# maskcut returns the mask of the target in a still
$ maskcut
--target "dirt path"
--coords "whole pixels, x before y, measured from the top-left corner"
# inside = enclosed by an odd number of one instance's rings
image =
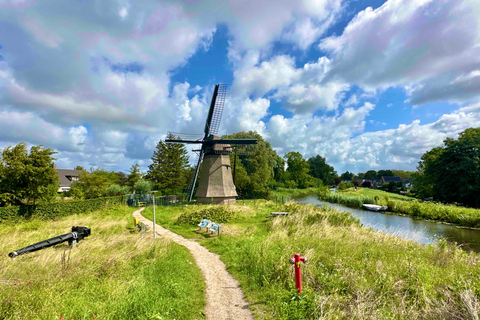
[[[208,250],[195,241],[187,239],[171,231],[164,228],[157,224],[156,227],[156,233],[163,237],[168,237],[177,243],[186,247],[191,253],[204,276],[206,283],[206,304],[205,311],[207,319],[230,319],[234,320],[241,319],[254,319],[252,314],[237,281],[229,274],[224,263],[220,260],[219,255],[213,253]],[[151,228],[153,228],[153,222],[145,218],[141,214],[143,208],[134,212],[133,216],[137,218]]]

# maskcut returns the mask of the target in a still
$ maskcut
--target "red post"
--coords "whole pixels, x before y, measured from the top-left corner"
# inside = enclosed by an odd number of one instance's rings
[[[301,257],[300,254],[295,254],[293,258],[290,259],[290,263],[294,264],[295,272],[295,281],[298,294],[302,292],[301,279],[301,273],[300,262],[302,262],[306,263],[307,261],[308,260],[304,257]]]

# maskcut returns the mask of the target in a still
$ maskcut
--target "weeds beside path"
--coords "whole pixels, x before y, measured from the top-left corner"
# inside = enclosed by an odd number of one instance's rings
[[[198,267],[200,268],[205,278],[206,286],[206,303],[205,312],[208,319],[254,319],[237,280],[234,279],[228,272],[224,263],[220,260],[219,255],[213,253],[195,241],[187,239],[156,224],[156,233],[161,236],[170,238],[175,242],[186,247],[190,251],[194,258]],[[141,215],[143,208],[134,212],[133,215],[152,229],[154,223]]]

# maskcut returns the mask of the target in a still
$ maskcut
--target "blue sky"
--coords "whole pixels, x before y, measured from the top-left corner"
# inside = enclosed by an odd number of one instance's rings
[[[169,131],[193,133],[202,131],[214,83],[227,83],[227,99],[219,134],[251,130],[259,132],[281,156],[290,151],[300,151],[306,158],[320,154],[340,173],[346,171],[360,172],[383,169],[414,170],[423,152],[442,144],[445,138],[454,137],[467,128],[480,126],[480,2],[473,0],[391,0],[387,1],[343,0],[263,1],[260,7],[256,1],[137,1],[117,0],[68,2],[58,0],[52,2],[6,1],[0,2],[0,149],[25,141],[30,145],[42,145],[55,149],[58,168],[72,168],[77,165],[125,171],[136,162],[146,171],[156,143]]]

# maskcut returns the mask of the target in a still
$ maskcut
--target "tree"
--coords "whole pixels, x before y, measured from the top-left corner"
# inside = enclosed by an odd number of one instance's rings
[[[13,147],[8,147],[3,150],[0,160],[0,206],[17,205],[21,204],[23,199],[36,205],[37,200],[46,201],[50,201],[54,199],[57,193],[59,182],[55,169],[53,169],[53,160],[52,155],[56,153],[51,149],[40,146],[33,146],[28,153],[25,143],[21,143]]]
[[[434,195],[434,185],[437,179],[437,174],[433,167],[438,158],[445,150],[441,147],[437,147],[428,151],[422,155],[421,160],[418,164],[416,173],[412,175],[412,182],[414,191],[420,198],[433,197]]]
[[[377,172],[374,170],[370,170],[365,173],[365,179],[370,180],[372,180],[376,179],[377,175]]]
[[[310,169],[308,163],[299,152],[288,152],[284,157],[287,163],[287,171],[290,175],[292,180],[296,183],[299,188],[305,188],[310,187],[314,185],[312,177],[308,174]]]
[[[412,175],[416,172],[414,171],[410,171],[396,170],[392,170],[394,176],[400,177],[400,178],[404,179],[408,179],[412,178]]]
[[[91,199],[105,196],[112,190],[107,191],[108,187],[117,183],[117,177],[115,173],[100,169],[96,169],[89,173],[85,171],[79,174],[79,181],[74,182],[71,187],[71,192],[75,199]]]
[[[257,139],[257,144],[253,146],[240,147],[237,153],[236,171],[235,178],[235,186],[240,197],[247,198],[253,198],[268,197],[269,192],[269,188],[274,188],[279,185],[277,183],[283,179],[285,161],[274,151],[269,142],[265,141],[261,135],[256,132],[251,131],[249,132],[238,132],[231,135],[222,136],[222,138],[235,139]],[[230,157],[232,167],[234,163],[234,156],[233,152]]]
[[[189,173],[191,172],[189,169],[188,154],[186,148],[183,144],[175,143],[165,143],[164,141],[160,140],[157,145],[153,155],[151,159],[153,163],[149,166],[149,169],[145,178],[154,183],[155,188],[165,194],[177,192],[181,191],[186,188]],[[174,139],[173,135],[169,135],[166,139]]]
[[[334,179],[337,175],[337,174],[333,167],[326,163],[326,159],[318,155],[317,156],[309,158],[307,161],[309,165],[309,174],[315,178],[322,180],[325,185],[330,185],[334,183]]]
[[[116,172],[117,177],[118,177],[120,187],[121,186],[126,186],[128,182],[128,178],[126,174],[120,171],[118,171],[119,172]]]
[[[137,164],[131,166],[130,171],[130,173],[127,178],[127,184],[130,188],[131,192],[133,193],[135,188],[135,184],[141,179],[141,176],[138,163],[135,163]]]
[[[340,177],[341,179],[341,180],[345,181],[349,181],[353,179],[354,174],[349,172],[350,171],[345,171],[347,172],[342,173]]]
[[[135,194],[146,194],[150,193],[151,190],[153,190],[153,183],[144,179],[141,179],[137,181],[134,187],[135,189]]]
[[[444,142],[444,149],[433,162],[433,163],[424,170],[426,176],[433,180],[433,190],[434,198],[444,202],[456,202],[473,207],[480,207],[480,128],[470,128],[460,133],[458,140],[447,138]]]
[[[394,176],[393,172],[391,171],[393,170],[379,170],[377,173],[377,179],[380,179],[383,175],[383,177],[388,176]]]
[[[75,166],[74,170],[78,170],[85,171],[87,170],[83,167],[78,165],[76,166]]]

